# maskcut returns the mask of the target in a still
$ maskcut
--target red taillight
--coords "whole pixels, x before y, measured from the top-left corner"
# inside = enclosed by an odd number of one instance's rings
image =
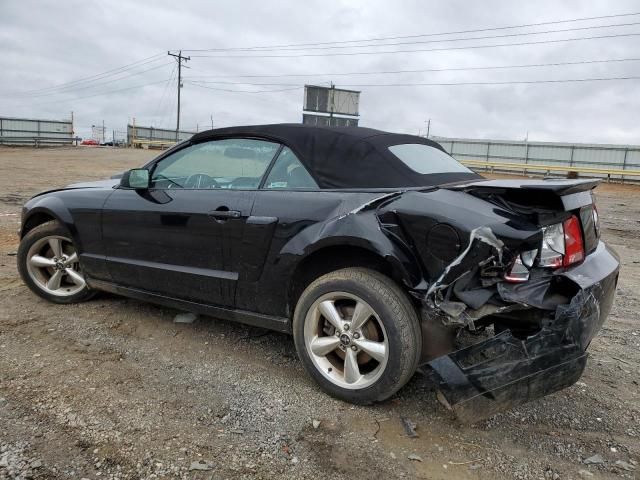
[[[563,259],[563,266],[567,267],[571,265],[583,261],[585,256],[584,244],[579,219],[574,215],[563,222],[564,232],[565,251]]]
[[[526,282],[529,278],[529,270],[533,265],[537,256],[537,266],[551,268],[568,267],[584,260],[585,256],[584,242],[581,229],[580,222],[577,216],[573,215],[564,222],[543,227],[543,239],[538,257],[538,250],[523,252],[518,256],[505,275],[505,281],[512,283]]]

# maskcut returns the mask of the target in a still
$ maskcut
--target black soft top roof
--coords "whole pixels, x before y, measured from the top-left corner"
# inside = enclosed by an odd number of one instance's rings
[[[277,141],[292,149],[317,182],[320,188],[406,188],[428,186],[480,178],[478,174],[461,172],[430,174],[420,174],[411,169],[389,151],[388,146],[409,143],[425,144],[444,151],[438,143],[418,136],[390,133],[374,129],[358,127],[319,127],[300,124],[274,124],[270,125],[243,126],[215,129],[201,132],[191,137],[191,142],[197,143],[218,138],[239,137],[249,137]]]

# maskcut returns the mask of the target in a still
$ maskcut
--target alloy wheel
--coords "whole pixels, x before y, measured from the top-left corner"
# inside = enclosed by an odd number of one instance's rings
[[[63,297],[74,295],[86,288],[86,283],[80,267],[79,260],[75,247],[70,239],[62,236],[48,236],[40,239],[33,244],[27,254],[27,270],[31,278],[38,287],[50,295]]]
[[[305,346],[314,365],[326,378],[336,385],[346,389],[362,389],[372,385],[381,377],[386,366],[389,354],[389,344],[384,326],[376,312],[362,299],[355,295],[344,292],[332,292],[321,296],[315,301],[306,315],[304,329]]]

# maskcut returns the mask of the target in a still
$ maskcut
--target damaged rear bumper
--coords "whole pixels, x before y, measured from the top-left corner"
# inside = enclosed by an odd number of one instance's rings
[[[587,357],[586,349],[608,315],[612,305],[618,277],[619,263],[618,256],[601,241],[596,250],[588,256],[582,264],[557,274],[575,284],[577,292],[568,303],[558,305],[538,332],[525,338],[516,338],[510,329],[506,329],[494,336],[473,345],[436,358],[420,367],[423,372],[431,376],[438,388],[438,396],[441,402],[453,410],[461,421],[470,423],[489,417],[495,413],[524,403],[570,386],[579,379],[586,365]]]

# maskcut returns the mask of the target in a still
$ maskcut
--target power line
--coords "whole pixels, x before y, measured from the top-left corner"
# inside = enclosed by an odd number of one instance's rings
[[[167,96],[167,104],[165,109],[163,109],[161,120],[160,127],[169,130],[173,130],[170,124],[171,118],[171,112],[176,109],[177,101],[177,97],[173,96]],[[177,81],[177,76],[175,75],[171,80],[170,85],[173,86],[174,82]],[[165,128],[165,117],[167,120],[167,125]]]
[[[636,61],[640,61],[640,58],[625,58],[623,59],[587,60],[581,61],[526,64],[489,66],[455,67],[443,68],[436,68],[405,70],[350,72],[314,73],[300,74],[291,73],[283,74],[265,74],[261,75],[257,74],[247,75],[199,75],[195,77],[188,77],[192,80],[202,78],[276,78],[299,77],[338,76],[372,75],[391,74],[421,73],[436,72],[492,70],[542,67],[570,66],[588,64],[595,64],[616,63]],[[201,80],[202,83],[217,83],[215,82],[210,82]]]
[[[54,86],[20,92],[16,92],[16,94],[28,94],[52,90],[56,90],[68,86],[91,81],[100,80],[107,77],[147,64],[152,63],[160,59],[163,54],[156,54],[156,55],[142,59],[126,65],[97,74],[72,81],[59,84]]]
[[[359,88],[380,87],[403,87],[426,86],[461,86],[472,85],[477,86],[531,84],[565,83],[586,82],[640,80],[640,76],[627,76],[623,77],[602,77],[590,78],[556,79],[523,80],[503,81],[488,81],[484,82],[480,81],[462,82],[422,82],[400,83],[374,84],[343,84],[344,87],[355,87]],[[273,90],[249,91],[225,89],[205,86],[191,81],[190,83],[200,87],[223,91],[249,93],[266,93],[304,88],[300,85],[295,87],[279,90]],[[257,84],[239,83],[235,85],[272,86],[283,86],[287,85],[291,87],[294,84],[269,84],[265,83]]]
[[[248,95],[252,103],[261,103],[267,105],[273,106],[274,102],[281,102],[277,96],[280,92],[284,92],[296,90],[303,90],[302,86],[279,89],[269,90],[251,91],[243,90],[221,89],[213,87],[210,87],[189,82],[192,85],[204,89],[220,92],[225,95],[229,94]],[[272,95],[263,95],[269,93]]]
[[[541,26],[586,21],[635,16],[640,15],[640,12],[617,14],[589,17],[584,17],[569,19],[534,23],[476,29],[454,31],[398,36],[378,37],[362,39],[307,43],[287,44],[264,46],[225,48],[196,49],[184,50],[191,52],[222,51],[239,51],[280,48],[313,46],[371,42],[416,38],[461,34],[475,33]]]
[[[47,101],[43,102],[24,104],[23,105],[27,106],[32,106],[44,104],[66,102],[70,102],[88,98],[126,91],[141,88],[148,86],[166,82],[167,80],[166,78],[159,81],[147,83],[139,85],[113,90],[108,91],[100,92],[90,95],[81,97],[77,97],[70,99],[64,99]]]
[[[162,113],[166,97],[169,91],[169,88],[171,84],[177,69],[177,65],[174,65],[171,71],[169,78],[166,83],[163,89],[163,92],[161,96],[160,101],[156,106],[156,108],[153,116],[154,120],[158,115]]]
[[[627,33],[625,34],[615,34],[599,36],[579,37],[560,39],[544,40],[525,42],[482,45],[475,45],[452,47],[441,47],[425,49],[396,50],[388,51],[352,52],[333,52],[286,55],[192,55],[193,57],[210,58],[289,58],[312,57],[345,56],[370,55],[379,55],[401,53],[412,53],[442,51],[467,50],[500,47],[507,47],[533,45],[561,43],[565,42],[576,41],[640,36],[640,33]]]
[[[152,117],[154,123],[157,116],[164,111],[163,108],[166,96],[169,90],[169,86],[171,83],[177,68],[177,65],[174,64],[174,66],[171,72],[170,76],[165,85],[160,100],[157,104]],[[164,116],[162,116],[161,121],[163,120]],[[159,126],[162,123],[158,123]]]
[[[433,43],[454,42],[508,38],[537,35],[572,32],[605,28],[626,27],[640,25],[640,22],[632,22],[628,23],[590,26],[531,32],[524,32],[495,35],[487,35],[483,36],[428,40],[423,40],[363,45],[339,45],[291,48],[282,49],[282,48],[263,49],[259,50],[260,52],[273,51],[298,51],[319,50],[364,48],[407,45],[431,44]],[[240,50],[251,52],[257,50]]]
[[[220,88],[216,87],[212,87],[200,84],[193,81],[188,81],[188,83],[198,87],[207,89],[212,90],[233,93],[248,93],[252,94],[269,93],[274,93],[287,91],[298,90],[304,88],[304,86],[300,85],[288,88],[277,89],[269,90],[252,90],[254,91],[246,90],[240,90]]]
[[[630,76],[626,77],[606,77],[588,78],[566,79],[552,79],[530,80],[499,81],[483,82],[428,82],[381,84],[351,84],[343,85],[346,87],[400,87],[423,86],[456,86],[475,85],[479,86],[486,85],[506,85],[529,84],[569,83],[599,81],[615,81],[640,80],[640,76]]]
[[[136,72],[117,78],[109,80],[105,82],[95,83],[84,85],[72,87],[65,87],[65,89],[61,91],[55,92],[42,93],[30,95],[24,94],[13,96],[28,97],[34,98],[46,96],[57,95],[62,95],[72,93],[79,90],[83,90],[102,86],[107,85],[134,76],[171,65],[171,63],[165,63],[163,64],[154,66],[150,68]]]

